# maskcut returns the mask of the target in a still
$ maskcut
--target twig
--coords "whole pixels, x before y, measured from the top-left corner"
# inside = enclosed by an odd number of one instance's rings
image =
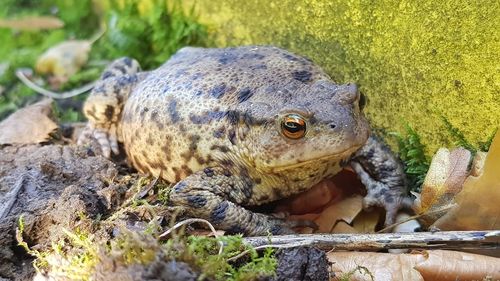
[[[59,93],[53,92],[43,88],[30,80],[26,77],[24,73],[21,69],[17,69],[15,73],[18,78],[28,87],[36,92],[51,98],[58,99],[64,99],[76,96],[86,92],[90,90],[94,87],[95,83],[96,82],[92,82],[82,86],[82,87],[67,92]]]
[[[398,233],[358,234],[313,234],[291,235],[275,236],[269,237],[265,236],[244,238],[245,242],[255,247],[258,247],[269,244],[273,246],[282,245],[293,245],[298,243],[304,245],[315,246],[324,249],[347,250],[370,250],[393,249],[496,249],[500,249],[500,230],[494,230],[490,231],[452,231],[434,232]]]
[[[412,220],[415,220],[419,218],[424,216],[428,216],[432,214],[445,212],[446,211],[452,208],[455,205],[445,205],[444,207],[440,207],[440,208],[425,212],[426,213],[419,214],[412,216],[409,217],[401,221],[397,222],[382,229],[376,232],[377,233],[383,233],[387,232],[397,226]]]
[[[136,193],[134,197],[133,196],[133,200],[136,200],[143,199],[149,192],[157,183],[160,177],[161,177],[161,173],[160,171],[160,175],[157,177],[152,181],[145,186],[140,192]]]
[[[10,193],[11,193],[10,197],[7,201],[4,207],[0,209],[0,220],[4,218],[10,211],[13,205],[17,198],[17,196],[21,190],[23,186],[25,178],[25,175],[22,175],[16,182]]]
[[[252,250],[258,250],[268,248],[290,248],[303,246],[307,246],[308,244],[303,242],[299,242],[297,243],[293,243],[282,245],[273,245],[271,244],[263,245],[246,250],[232,257],[227,260],[229,262],[234,261],[244,256],[250,252]]]
[[[194,218],[190,218],[192,219],[187,219],[180,222],[176,224],[172,227],[164,232],[158,237],[161,239],[167,236],[173,231],[178,228],[182,226],[197,222],[206,224],[210,229],[211,230],[213,235],[217,237],[221,235],[218,235],[213,225],[208,221],[204,219]],[[222,241],[218,241],[220,246],[219,251],[219,255],[222,253],[224,245]]]

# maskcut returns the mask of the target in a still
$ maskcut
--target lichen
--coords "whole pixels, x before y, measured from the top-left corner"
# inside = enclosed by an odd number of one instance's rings
[[[498,125],[500,118],[500,74],[498,67],[500,48],[498,27],[500,23],[500,2],[455,0],[451,1],[421,1],[313,0],[297,1],[291,0],[275,1],[253,0],[196,0],[201,21],[209,26],[209,30],[216,38],[216,46],[248,44],[270,44],[280,46],[309,57],[324,68],[336,82],[356,82],[368,97],[367,115],[374,126],[404,133],[406,121],[420,134],[430,154],[443,145],[453,143],[439,116],[443,116],[464,133],[465,137],[475,145],[487,138]],[[183,1],[189,6],[192,1]]]

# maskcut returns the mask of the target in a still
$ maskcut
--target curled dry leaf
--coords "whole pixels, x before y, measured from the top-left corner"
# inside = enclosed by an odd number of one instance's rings
[[[83,40],[70,40],[58,44],[44,52],[37,60],[35,68],[38,73],[53,75],[56,80],[60,82],[66,81],[69,77],[78,72],[83,65],[87,62],[90,50],[91,50],[91,41]]]
[[[49,117],[52,111],[51,105],[53,100],[49,99],[46,99],[39,102],[19,110],[12,114],[0,123],[0,144],[31,144],[43,142],[48,140],[52,132],[58,128],[57,124],[52,121]]]
[[[299,215],[313,213],[318,213],[325,206],[329,203],[336,200],[338,201],[342,195],[342,190],[337,187],[331,180],[327,179],[317,184],[310,189],[298,195],[285,200],[274,210],[277,212],[286,212],[295,215]]]
[[[478,176],[471,175],[465,181],[463,185],[463,189],[455,198],[456,205],[442,217],[432,225],[443,230],[491,230],[500,229],[500,134],[497,133],[484,160],[484,164],[481,172],[475,172]],[[482,162],[478,160],[478,163]]]
[[[345,199],[326,208],[321,214],[314,222],[319,226],[318,232],[323,233],[332,233],[337,222],[342,221],[350,224],[354,219],[362,210],[362,203],[363,199],[361,195],[356,195]]]
[[[413,267],[418,259],[425,259],[420,255],[415,256],[404,254],[393,254],[366,252],[329,252],[327,256],[328,261],[332,263],[331,270],[333,276],[330,280],[371,281],[375,280],[394,281],[404,280],[407,281],[422,281],[424,280],[420,273],[416,270]]]
[[[472,168],[471,170],[471,174],[469,175],[477,177],[480,176],[483,170],[484,164],[487,154],[488,153],[480,151],[478,152],[477,152],[473,160]]]
[[[359,233],[371,233],[375,232],[376,227],[379,222],[380,222],[381,218],[381,214],[382,210],[380,209],[375,209],[368,212],[369,211],[361,211],[354,219],[352,223],[353,228]],[[340,233],[342,232],[336,231],[334,232],[336,233]],[[336,230],[336,226],[335,229],[333,230]]]
[[[460,252],[440,250],[433,250],[419,253],[405,254],[372,253],[360,252],[331,252],[327,254],[327,258],[332,264],[331,272],[336,276],[330,280],[340,280],[346,277],[351,281],[358,280],[424,280],[428,281],[437,280],[443,281],[452,280],[482,280],[489,277],[489,280],[498,280],[500,277],[500,259],[481,255]]]
[[[318,227],[317,233],[343,233],[374,232],[376,226],[380,218],[380,214],[378,209],[368,212],[362,211],[362,195],[364,188],[353,171],[344,170],[332,178],[324,180],[305,192],[291,198],[284,200],[275,208],[275,212],[292,214],[287,219],[294,220],[306,220],[313,221]],[[312,233],[312,229],[308,228],[302,228],[296,230],[301,233]]]
[[[441,148],[434,156],[422,187],[422,191],[415,201],[414,209],[416,213],[422,215],[421,220],[427,227],[431,224],[445,213],[451,208],[450,204],[454,196],[460,191],[465,180],[469,173],[468,168],[471,158],[471,153],[467,150],[463,148],[458,148],[451,151],[445,148]]]
[[[467,280],[483,280],[486,278],[491,278],[486,280],[500,280],[500,258],[496,258],[487,256],[461,252],[438,250],[433,251],[428,251],[426,258],[422,260],[420,259],[415,265],[415,269],[421,273],[425,280],[440,280],[444,281]]]
[[[47,16],[31,16],[18,19],[0,19],[0,27],[9,28],[19,30],[31,30],[29,31],[41,30],[58,29],[64,27],[64,22],[59,19],[55,17]]]

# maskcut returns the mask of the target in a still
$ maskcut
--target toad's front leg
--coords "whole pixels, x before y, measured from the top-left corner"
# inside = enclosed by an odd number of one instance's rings
[[[100,80],[96,84],[84,105],[83,112],[88,120],[87,126],[79,138],[78,144],[84,144],[88,142],[92,139],[96,139],[102,150],[102,154],[106,157],[110,157],[111,151],[118,155],[118,136],[117,131],[121,116],[122,109],[129,95],[136,84],[148,74],[146,73],[138,73],[140,67],[136,60],[128,58],[120,58],[111,63],[102,74]]]
[[[367,190],[367,194],[363,202],[364,208],[368,208],[372,206],[378,206],[383,207],[386,211],[386,218],[385,225],[393,224],[398,210],[402,208],[408,208],[411,204],[411,200],[407,195],[407,182],[403,164],[389,148],[380,140],[376,136],[371,136],[366,143],[353,157],[350,163]]]
[[[214,168],[206,168],[189,176],[175,185],[172,189],[169,195],[169,203],[176,206],[184,206],[189,216],[206,219],[220,229],[225,230],[231,233],[242,233],[248,235],[287,234],[292,233],[293,223],[259,213],[255,213],[241,206],[251,200],[253,184],[250,178],[240,175],[233,175],[230,171],[219,167]]]

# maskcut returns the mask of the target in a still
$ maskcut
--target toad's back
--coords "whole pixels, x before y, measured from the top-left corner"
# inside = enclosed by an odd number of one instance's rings
[[[274,47],[245,47],[221,49],[188,48],[181,50],[161,67],[149,73],[145,79],[136,86],[125,105],[121,122],[121,133],[129,159],[141,172],[149,172],[156,176],[161,172],[162,177],[172,182],[177,182],[195,171],[211,166],[215,163],[225,162],[229,165],[242,164],[238,152],[247,148],[243,147],[244,139],[255,123],[274,122],[263,116],[252,116],[253,121],[247,120],[245,128],[240,128],[239,123],[251,109],[253,103],[269,104],[270,108],[282,107],[290,100],[296,98],[296,93],[304,94],[311,93],[302,89],[309,86],[316,80],[329,79],[324,72],[306,59]]]

